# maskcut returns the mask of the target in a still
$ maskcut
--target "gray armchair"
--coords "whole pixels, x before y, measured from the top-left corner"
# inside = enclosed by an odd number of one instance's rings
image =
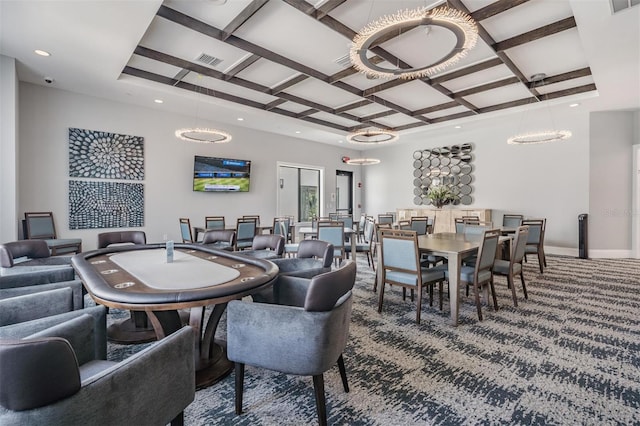
[[[245,364],[295,375],[309,375],[313,377],[319,423],[324,426],[327,422],[323,374],[337,362],[345,391],[349,391],[342,353],[347,343],[352,306],[352,289],[355,281],[356,265],[352,259],[342,263],[339,269],[316,276],[309,280],[293,277],[281,276],[276,283],[274,292],[277,304],[254,303],[246,301],[232,301],[228,304],[227,317],[228,358],[235,363],[236,413],[242,414],[243,387]]]
[[[69,256],[50,257],[49,249],[46,242],[42,240],[20,240],[0,244],[0,288],[9,288],[74,280],[75,274]]]
[[[283,235],[271,234],[262,234],[254,236],[252,242],[251,250],[243,250],[241,254],[257,258],[270,260],[273,259],[281,258],[284,252],[285,244],[285,238]]]
[[[236,241],[236,234],[235,230],[213,229],[214,230],[208,229],[205,233],[203,237],[202,244],[206,245],[212,248],[228,251],[233,251],[235,247]]]
[[[195,380],[193,346],[193,329],[186,327],[119,363],[106,361],[106,349],[100,354],[96,347],[106,347],[104,306],[62,315],[77,314],[61,322],[59,316],[1,328],[7,338],[6,328],[13,328],[11,340],[0,340],[0,375],[3,381],[0,393],[0,424],[89,424],[97,421],[101,424],[183,424],[183,409],[193,401],[195,392]]]
[[[333,261],[333,245],[327,242],[318,240],[304,240],[299,243],[297,257],[293,258],[272,259],[271,261],[279,267],[279,274],[307,278],[311,278],[316,275],[330,271]]]

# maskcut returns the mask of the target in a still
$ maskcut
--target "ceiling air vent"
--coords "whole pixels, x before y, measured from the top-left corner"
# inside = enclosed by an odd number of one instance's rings
[[[637,6],[640,4],[640,0],[611,0],[612,9],[612,13],[616,13],[630,7]]]
[[[344,67],[350,67],[352,64],[350,58],[350,57],[348,54],[334,60],[334,62]]]
[[[223,60],[221,59],[205,53],[201,53],[195,60],[198,62],[205,64],[209,66],[214,67],[221,63]]]

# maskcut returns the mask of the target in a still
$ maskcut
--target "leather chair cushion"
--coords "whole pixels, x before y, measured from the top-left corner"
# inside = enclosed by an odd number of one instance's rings
[[[41,339],[25,340],[8,340],[0,343],[0,375],[2,379],[2,387],[0,387],[0,404],[7,409],[17,411],[23,411],[47,405],[77,393],[80,389],[81,385],[77,361],[71,345],[65,339],[54,337]]]

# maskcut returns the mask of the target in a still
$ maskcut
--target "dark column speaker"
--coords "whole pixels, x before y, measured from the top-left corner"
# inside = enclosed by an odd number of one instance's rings
[[[588,214],[580,214],[578,217],[578,242],[579,258],[588,259]]]

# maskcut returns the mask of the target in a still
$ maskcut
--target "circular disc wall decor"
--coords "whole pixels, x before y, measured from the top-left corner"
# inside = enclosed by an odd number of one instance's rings
[[[427,194],[432,186],[443,185],[448,186],[456,197],[450,204],[455,205],[469,205],[473,203],[472,195],[473,191],[473,144],[468,143],[439,147],[414,151],[413,155],[414,177],[414,205],[433,205]]]

